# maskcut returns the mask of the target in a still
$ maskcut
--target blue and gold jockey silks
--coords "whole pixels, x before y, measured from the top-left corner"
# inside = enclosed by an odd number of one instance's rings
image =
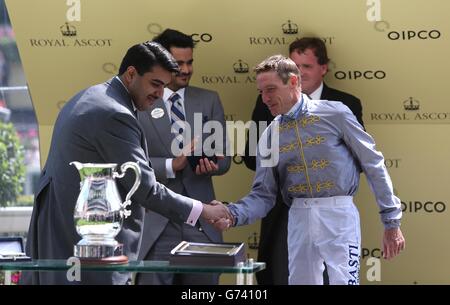
[[[311,100],[303,94],[302,97],[286,115],[278,115],[266,130],[262,137],[270,138],[273,132],[278,128],[279,136],[279,162],[273,167],[264,167],[258,166],[256,172],[251,192],[229,208],[237,215],[238,225],[251,223],[265,215],[274,204],[278,186],[280,188],[286,204],[290,206],[294,198],[314,198],[338,196],[353,196],[357,191],[360,179],[360,168],[366,174],[368,182],[375,195],[380,210],[381,218],[385,228],[398,227],[402,215],[400,201],[394,194],[391,180],[384,164],[383,155],[375,149],[375,143],[372,137],[364,131],[350,110],[343,104],[335,101]],[[257,165],[261,165],[261,159],[258,151]]]
[[[353,202],[353,196],[358,189],[361,168],[366,175],[379,207],[382,221],[386,229],[399,227],[402,214],[400,200],[394,195],[392,183],[385,166],[382,154],[376,150],[373,138],[365,132],[350,110],[340,102],[317,100],[310,100],[304,94],[288,113],[277,116],[261,137],[257,157],[257,168],[251,192],[245,197],[229,207],[236,225],[248,224],[265,216],[274,205],[277,192],[279,187],[285,203],[289,206],[288,235],[289,284],[322,284],[322,272],[326,263],[330,284],[359,284],[359,271],[361,242],[359,214]],[[260,154],[267,143],[275,143],[274,138],[278,139],[278,145],[269,146],[272,154]],[[264,162],[268,159],[278,162]]]

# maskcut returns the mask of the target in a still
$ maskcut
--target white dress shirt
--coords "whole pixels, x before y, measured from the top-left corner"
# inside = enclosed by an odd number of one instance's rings
[[[321,99],[321,95],[323,90],[323,82],[321,82],[320,86],[313,92],[309,95],[309,96],[311,100],[319,100]]]

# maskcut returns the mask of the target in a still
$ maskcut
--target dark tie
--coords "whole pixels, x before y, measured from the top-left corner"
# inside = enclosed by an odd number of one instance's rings
[[[182,149],[183,147],[183,138],[182,134],[184,129],[183,130],[183,125],[185,121],[185,118],[180,100],[181,98],[179,94],[175,93],[174,93],[170,96],[169,100],[171,104],[170,110],[171,114],[171,120],[173,133],[176,135],[175,137],[179,144],[179,148]]]

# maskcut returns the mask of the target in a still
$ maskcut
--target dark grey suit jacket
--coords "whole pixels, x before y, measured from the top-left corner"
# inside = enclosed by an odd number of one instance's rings
[[[130,96],[116,77],[107,82],[93,86],[77,94],[62,109],[55,124],[48,158],[40,178],[30,225],[26,252],[34,259],[66,259],[73,256],[73,247],[80,239],[75,229],[73,217],[75,204],[79,193],[80,177],[75,167],[68,165],[72,160],[84,163],[116,163],[120,165],[128,161],[138,162],[142,172],[142,182],[132,198],[131,215],[124,221],[122,230],[116,239],[124,245],[124,251],[130,260],[136,260],[140,246],[144,212],[144,207],[162,214],[166,217],[178,222],[186,221],[192,208],[192,200],[175,193],[156,181],[156,177],[147,157],[147,147],[144,133],[134,114]],[[130,279],[130,273],[85,272],[81,271],[81,284],[126,284]],[[43,284],[68,284],[65,272],[36,272],[24,275],[24,283]],[[124,179],[116,179],[116,184],[123,199],[132,186],[135,176],[128,172]]]
[[[155,171],[156,176],[159,181],[171,189],[179,193],[185,192],[190,197],[207,203],[215,198],[213,184],[211,175],[196,175],[189,164],[181,171],[176,173],[176,177],[172,179],[167,178],[165,165],[166,159],[175,157],[171,151],[171,144],[174,138],[175,134],[171,133],[171,124],[163,100],[159,99],[151,108],[144,112],[138,112],[139,120],[145,132],[148,145],[148,150],[151,162]],[[200,113],[202,121],[201,124],[211,120],[220,122],[225,131],[224,110],[217,92],[191,86],[185,88],[184,104],[185,118],[193,130],[194,126],[194,113]],[[145,224],[141,251],[139,255],[139,259],[145,258],[147,254],[166,226],[168,219],[165,217],[152,211],[147,211],[145,218]],[[211,241],[216,242],[222,242],[222,237],[221,233],[201,218],[200,223],[204,231]],[[231,160],[230,156],[218,161],[219,169],[214,175],[221,175],[227,172],[230,166]],[[151,112],[158,107],[164,111],[164,115],[159,118],[153,118]],[[223,134],[223,147],[226,147],[225,139],[227,135]],[[202,138],[203,142],[209,135],[203,133]]]

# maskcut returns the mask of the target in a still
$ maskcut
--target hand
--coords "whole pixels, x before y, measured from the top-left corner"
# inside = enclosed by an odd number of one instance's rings
[[[172,160],[172,168],[174,172],[180,171],[184,169],[188,163],[186,155],[191,155],[195,148],[196,143],[198,142],[197,138],[194,138],[189,144],[184,147],[181,153],[181,155],[173,159]]]
[[[220,231],[224,231],[228,229],[232,226],[233,221],[229,219],[225,218],[222,218],[216,221],[212,224],[215,228],[216,229]]]
[[[401,250],[404,250],[405,246],[405,240],[401,231],[400,228],[395,228],[391,229],[386,229],[384,233],[383,242],[383,257],[388,260],[393,258],[399,254]]]
[[[214,200],[207,204],[203,204],[203,209],[201,215],[204,219],[208,221],[208,223],[213,224],[219,220],[222,225],[222,219],[229,219],[231,222],[233,218],[228,208],[222,203],[218,201]]]
[[[204,158],[199,160],[199,164],[196,167],[196,174],[199,175],[207,174],[211,174],[217,171],[218,171],[219,167],[217,163],[215,163],[207,158]],[[218,160],[223,159],[224,159],[224,156],[216,156]]]
[[[182,170],[186,167],[187,163],[187,157],[184,155],[182,155],[173,159],[172,160],[172,168],[174,172],[176,172]]]

